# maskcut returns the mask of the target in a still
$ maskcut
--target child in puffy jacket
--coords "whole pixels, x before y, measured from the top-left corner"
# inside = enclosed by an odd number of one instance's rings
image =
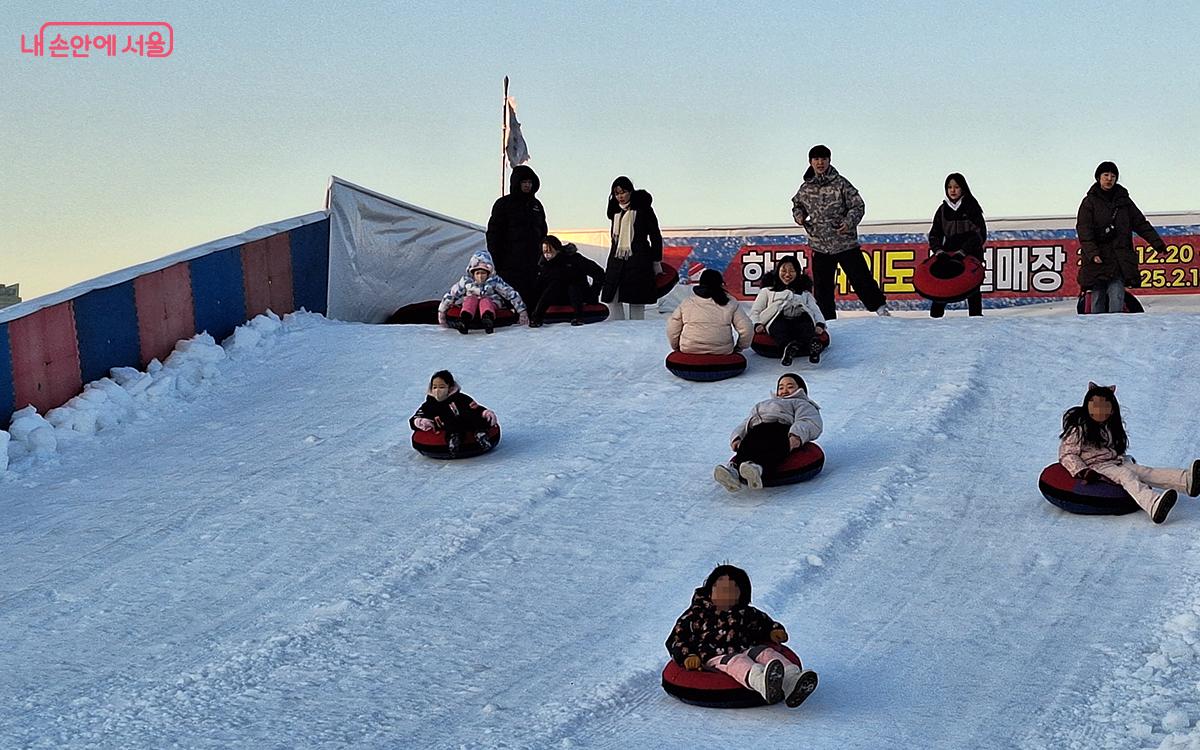
[[[438,324],[448,327],[446,312],[451,306],[460,305],[461,311],[456,326],[460,333],[467,334],[472,321],[478,316],[488,334],[493,333],[496,315],[501,305],[506,302],[519,316],[521,324],[528,323],[525,304],[518,292],[496,274],[491,256],[487,251],[479,251],[471,256],[465,273],[444,296],[438,308]]]
[[[425,402],[410,419],[410,426],[415,431],[442,431],[446,434],[448,450],[451,456],[457,456],[465,435],[473,435],[476,442],[482,450],[488,450],[493,446],[487,432],[497,424],[497,416],[461,391],[452,374],[447,370],[440,370],[432,375]]]
[[[1121,486],[1150,517],[1156,525],[1164,522],[1177,500],[1178,492],[1185,492],[1193,498],[1200,494],[1200,459],[1193,461],[1189,469],[1152,468],[1139,465],[1127,454],[1128,440],[1118,402],[1115,397],[1116,386],[1102,386],[1089,382],[1083,405],[1072,407],[1063,415],[1063,430],[1060,436],[1059,461],[1072,476],[1090,480],[1106,479]],[[1152,487],[1166,488],[1163,493],[1156,493]]]
[[[714,470],[714,479],[732,493],[741,488],[741,477],[751,489],[762,489],[763,467],[778,465],[793,451],[814,440],[821,434],[823,424],[818,405],[809,398],[803,378],[796,373],[786,373],[778,379],[775,395],[756,404],[748,418],[741,423],[732,435],[731,448],[736,454],[729,463],[717,465]]]
[[[771,647],[788,639],[787,630],[767,614],[750,605],[751,583],[745,571],[732,565],[718,565],[693,595],[691,606],[679,617],[666,644],[671,657],[688,670],[708,669],[725,673],[741,684],[760,694],[769,705],[785,699],[789,707],[799,706],[815,689],[819,680],[815,671],[802,668]]]

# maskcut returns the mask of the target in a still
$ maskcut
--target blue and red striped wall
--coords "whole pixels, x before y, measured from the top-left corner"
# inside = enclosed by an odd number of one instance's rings
[[[7,426],[13,412],[32,404],[43,414],[80,393],[83,384],[107,376],[111,368],[125,366],[144,368],[153,358],[164,359],[178,342],[205,330],[220,342],[245,321],[270,309],[280,315],[302,308],[324,314],[327,309],[329,246],[329,219],[325,218],[257,239],[220,249],[96,289],[0,323],[0,428]]]

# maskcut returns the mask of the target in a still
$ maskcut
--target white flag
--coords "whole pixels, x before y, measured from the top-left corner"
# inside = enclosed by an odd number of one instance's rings
[[[516,166],[529,161],[530,157],[527,146],[522,134],[520,125],[516,116],[516,103],[514,98],[510,96],[506,100],[508,129],[505,145],[505,150],[510,166]]]

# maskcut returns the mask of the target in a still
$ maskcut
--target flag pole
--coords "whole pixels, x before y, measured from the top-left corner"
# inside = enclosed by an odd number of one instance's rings
[[[501,155],[502,153],[501,166],[500,196],[503,197],[506,191],[506,170],[507,158],[506,151],[508,135],[508,107],[507,103],[509,83],[509,77],[505,76],[503,80],[502,132]]]

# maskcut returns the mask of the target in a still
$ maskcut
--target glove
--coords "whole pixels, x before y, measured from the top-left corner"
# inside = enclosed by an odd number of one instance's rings
[[[448,319],[444,312],[439,312],[437,318],[439,326],[444,327],[449,327]]]
[[[433,431],[435,427],[433,420],[423,417],[417,417],[413,419],[414,426],[420,431]]]
[[[685,669],[692,671],[697,671],[701,669],[701,660],[699,656],[694,654],[686,657],[683,664],[684,664]]]
[[[497,419],[495,414],[491,409],[486,409],[482,412],[482,416],[488,423],[488,424],[494,427],[497,423]]]
[[[771,631],[770,636],[771,640],[775,643],[785,643],[788,639],[787,631],[781,628],[778,628]]]
[[[529,318],[527,312],[522,312],[519,314],[518,321],[519,325],[528,326],[529,322]]]
[[[653,267],[655,275],[663,274],[663,267],[661,262],[656,261],[653,263]]]

